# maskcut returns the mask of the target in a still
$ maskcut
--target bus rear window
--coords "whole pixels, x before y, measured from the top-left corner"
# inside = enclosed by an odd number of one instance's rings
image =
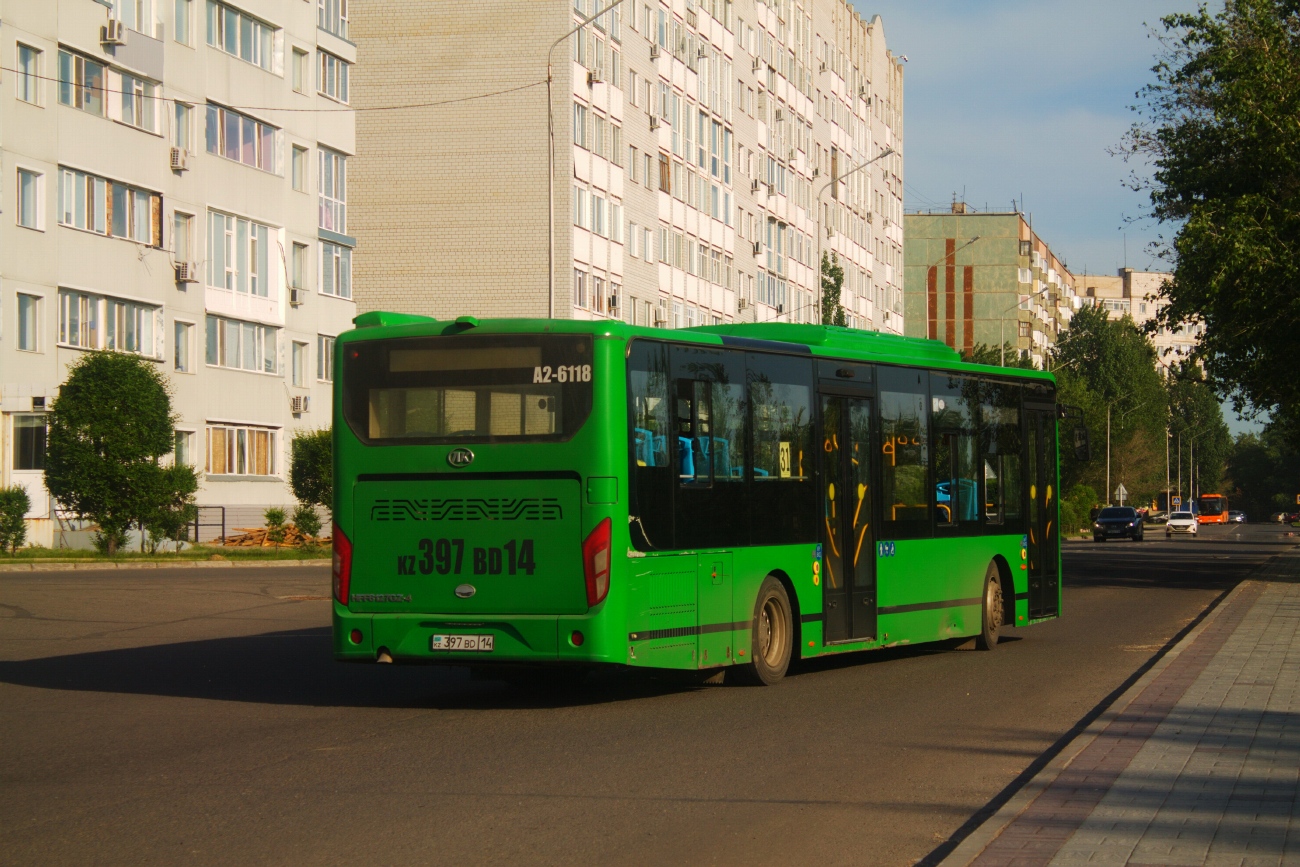
[[[583,335],[535,335],[459,336],[393,339],[350,343],[344,355],[342,394],[344,416],[352,432],[368,444],[411,444],[453,442],[558,441],[570,438],[589,417],[593,395],[592,337]]]

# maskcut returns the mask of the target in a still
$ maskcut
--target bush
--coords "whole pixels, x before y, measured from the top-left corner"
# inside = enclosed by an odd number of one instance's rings
[[[286,513],[284,509],[277,507],[270,507],[265,510],[264,517],[268,529],[267,538],[278,545],[285,540],[285,529]]]
[[[101,528],[92,534],[92,542],[97,552],[104,555],[112,556],[125,546],[128,540],[128,535],[125,529],[117,528]]]
[[[297,530],[303,535],[314,539],[318,537],[322,527],[322,523],[314,505],[307,503],[299,503],[293,514],[293,523]]]
[[[26,536],[25,516],[31,507],[30,498],[25,488],[19,485],[0,489],[0,551],[7,550],[12,554],[24,543]]]
[[[1071,534],[1090,527],[1091,523],[1090,512],[1097,502],[1096,492],[1091,487],[1081,484],[1076,484],[1068,493],[1061,503],[1061,526],[1063,534]]]
[[[296,499],[301,502],[332,508],[332,435],[329,429],[306,432],[298,432],[291,442],[290,486]]]

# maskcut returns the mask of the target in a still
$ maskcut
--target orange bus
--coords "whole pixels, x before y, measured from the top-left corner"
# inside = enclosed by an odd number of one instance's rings
[[[1202,524],[1215,523],[1227,523],[1229,509],[1227,497],[1220,494],[1203,494],[1198,499],[1198,522]]]

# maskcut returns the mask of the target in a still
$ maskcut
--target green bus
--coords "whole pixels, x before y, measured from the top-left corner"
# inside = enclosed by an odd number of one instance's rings
[[[334,652],[337,660],[502,665],[617,665],[704,671],[731,667],[748,682],[776,683],[793,659],[968,636],[991,650],[1002,630],[1060,616],[1057,402],[1050,373],[968,364],[942,343],[825,326],[786,324],[730,324],[669,331],[604,321],[438,319],[373,311],[337,341],[334,414]]]

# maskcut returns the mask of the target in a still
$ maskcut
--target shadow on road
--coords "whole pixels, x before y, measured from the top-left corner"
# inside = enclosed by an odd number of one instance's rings
[[[351,665],[333,662],[330,628],[317,628],[77,654],[19,661],[0,661],[0,683],[44,689],[165,696],[239,702],[305,706],[466,709],[539,708],[586,705],[643,698],[701,688],[698,679],[652,677],[643,672],[616,668],[595,672],[580,680],[535,677],[525,684],[471,677],[467,669],[453,666]]]

